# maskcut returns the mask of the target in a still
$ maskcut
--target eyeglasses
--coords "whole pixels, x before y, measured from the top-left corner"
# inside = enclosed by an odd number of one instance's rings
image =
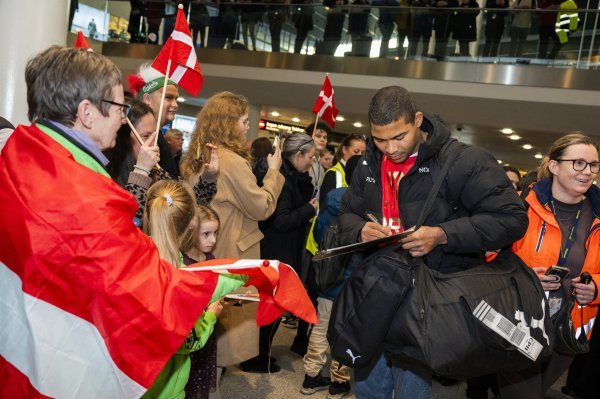
[[[102,102],[117,106],[121,108],[121,110],[123,117],[124,118],[128,117],[129,113],[131,109],[131,105],[127,104],[124,104],[116,102],[109,100],[102,99],[101,102]]]
[[[561,162],[572,162],[572,166],[575,171],[584,171],[587,167],[589,164],[591,173],[592,173],[596,174],[600,172],[600,162],[593,162],[589,163],[584,160],[579,159],[575,160],[565,159],[557,159],[554,161]]]

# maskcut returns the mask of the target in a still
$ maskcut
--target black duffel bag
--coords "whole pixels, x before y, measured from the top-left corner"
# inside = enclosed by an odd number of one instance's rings
[[[394,360],[424,365],[438,375],[454,378],[467,378],[493,373],[507,369],[516,370],[528,368],[552,354],[554,343],[554,332],[542,286],[535,272],[525,265],[518,256],[509,251],[502,251],[494,261],[461,272],[444,274],[430,269],[418,259],[414,259],[415,285],[407,294],[391,324],[384,345],[385,351]]]

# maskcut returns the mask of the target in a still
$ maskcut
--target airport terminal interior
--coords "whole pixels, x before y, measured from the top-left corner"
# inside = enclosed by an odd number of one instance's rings
[[[290,1],[234,0],[207,1],[113,0],[0,0],[0,30],[13,39],[0,45],[7,57],[0,66],[0,114],[15,125],[27,122],[24,94],[25,86],[22,77],[26,59],[52,44],[74,47],[78,34],[83,34],[92,50],[113,60],[124,76],[136,74],[141,65],[153,62],[174,29],[178,2],[183,4],[204,82],[198,95],[179,89],[177,116],[161,130],[178,129],[183,133],[183,153],[188,149],[198,114],[210,96],[226,90],[245,96],[250,104],[248,142],[262,136],[272,140],[278,134],[301,132],[316,119],[313,107],[327,75],[333,87],[338,114],[327,140],[336,149],[347,135],[370,136],[370,126],[367,113],[372,96],[383,86],[405,86],[423,112],[441,117],[453,137],[466,144],[479,146],[490,152],[501,166],[514,166],[522,178],[530,170],[536,170],[553,141],[569,132],[579,130],[600,143],[600,4],[598,0],[575,0],[570,23],[558,30],[556,1],[528,0],[399,1],[339,0]],[[272,353],[282,370],[275,373],[247,373],[235,364],[220,371],[219,389],[211,394],[211,399],[239,399],[326,398],[327,390],[308,396],[299,392],[304,376],[302,357],[291,351],[297,325],[280,326],[273,342]],[[433,398],[467,398],[465,381],[434,378]],[[549,390],[545,398],[571,398],[564,391],[566,373]],[[30,14],[22,24],[30,25],[31,35],[20,38],[19,17],[5,13],[22,12]],[[530,7],[514,6],[525,1]],[[126,95],[130,84],[124,79]],[[355,398],[353,389],[346,397]]]

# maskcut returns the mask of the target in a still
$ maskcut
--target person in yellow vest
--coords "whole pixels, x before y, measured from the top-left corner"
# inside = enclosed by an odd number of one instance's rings
[[[580,19],[576,10],[578,7],[574,0],[567,0],[559,4],[560,13],[558,13],[555,27],[555,31],[561,44],[568,43],[569,35],[577,29]]]
[[[366,149],[366,139],[363,135],[353,134],[347,136],[342,142],[335,153],[333,162],[334,166],[326,171],[319,192],[319,209],[325,209],[327,195],[332,189],[348,186],[345,179],[345,165],[347,160],[354,155],[362,155]],[[306,354],[309,340],[308,337],[309,324],[302,320],[298,320],[297,333],[291,346],[292,351],[302,356]],[[315,305],[317,297],[315,278],[311,266],[303,280],[307,289],[309,296]],[[313,220],[307,239],[306,250],[313,256],[318,250],[318,244],[314,237],[313,231],[315,226],[316,216]]]
[[[332,189],[343,187],[347,187],[345,180],[345,163],[352,155],[362,155],[366,148],[366,140],[363,135],[353,134],[346,137],[336,151],[333,162],[334,166],[325,172],[319,192],[319,208],[325,208],[327,195]],[[306,249],[313,255],[318,251],[318,244],[314,238],[313,234],[314,224],[314,219],[307,241]]]

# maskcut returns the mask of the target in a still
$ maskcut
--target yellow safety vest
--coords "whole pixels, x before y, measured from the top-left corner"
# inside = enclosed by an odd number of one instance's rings
[[[345,177],[345,171],[343,166],[339,161],[331,168],[326,171],[323,180],[328,173],[336,173],[336,188],[348,187]],[[318,244],[314,238],[313,233],[314,228],[318,214],[318,209],[317,213],[313,219],[310,230],[308,236],[306,245],[306,249],[314,256],[318,250]]]
[[[567,42],[569,38],[569,34],[577,29],[579,22],[579,17],[577,12],[571,11],[578,8],[576,4],[573,0],[568,0],[561,3],[559,7],[561,11],[557,14],[557,20],[555,26],[555,31],[558,37],[561,44],[563,44]]]

